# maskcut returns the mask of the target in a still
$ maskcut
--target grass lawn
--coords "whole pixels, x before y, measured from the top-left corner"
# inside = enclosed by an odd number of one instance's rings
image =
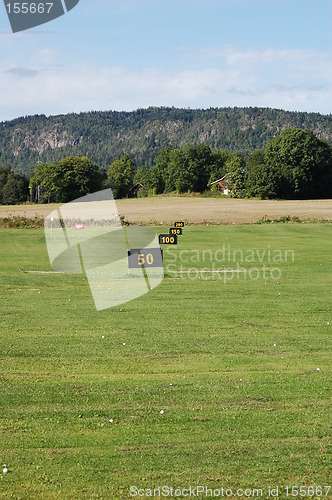
[[[0,410],[0,466],[6,465],[10,472],[0,475],[0,498],[7,499],[129,499],[131,485],[146,489],[167,486],[180,489],[202,485],[211,489],[232,488],[232,498],[237,498],[237,488],[263,489],[263,498],[268,498],[268,487],[279,488],[279,498],[288,498],[285,486],[294,487],[323,487],[322,498],[332,498],[332,490],[323,489],[332,483],[331,433],[332,271],[332,224],[264,224],[199,227],[186,227],[177,248],[165,248],[165,279],[160,286],[145,296],[116,308],[96,313],[85,276],[31,273],[50,270],[43,230],[0,230],[0,339],[1,387]]]

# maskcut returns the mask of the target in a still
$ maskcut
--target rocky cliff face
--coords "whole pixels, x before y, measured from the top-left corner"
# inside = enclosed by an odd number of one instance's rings
[[[13,131],[11,139],[12,149],[14,156],[18,156],[23,147],[36,152],[41,155],[49,149],[53,149],[62,148],[66,146],[73,146],[78,144],[83,141],[83,136],[76,137],[67,130],[60,130],[55,126],[50,130],[41,130],[34,133],[28,129],[18,127]]]
[[[53,117],[39,116],[25,117],[0,124],[0,164],[10,163],[15,171],[27,174],[33,173],[36,163],[42,161],[55,161],[69,155],[86,155],[101,166],[106,167],[115,159],[126,153],[130,154],[139,165],[146,164],[150,165],[163,147],[182,147],[187,144],[205,143],[213,149],[226,149],[240,152],[245,155],[255,150],[263,149],[267,141],[286,128],[296,127],[313,131],[318,137],[332,144],[332,115],[323,115],[312,113],[298,113],[266,108],[217,108],[206,110],[188,110],[172,108],[150,108],[131,112],[97,112],[63,115]]]

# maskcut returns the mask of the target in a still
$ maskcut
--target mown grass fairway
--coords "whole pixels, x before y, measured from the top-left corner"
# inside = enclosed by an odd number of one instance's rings
[[[129,489],[133,484],[141,488],[207,486],[212,490],[222,487],[232,489],[235,497],[237,488],[261,488],[265,499],[269,488],[279,486],[279,498],[287,498],[284,486],[331,486],[331,455],[332,241],[332,224],[264,224],[242,226],[186,227],[177,249],[165,252],[166,279],[153,292],[123,306],[96,313],[84,276],[30,273],[50,270],[43,230],[0,230],[1,270],[1,337],[0,462],[9,468],[8,474],[0,476],[0,497],[20,499],[87,498],[130,499]],[[247,270],[257,268],[250,277],[244,273],[198,273],[202,269],[235,270],[238,262],[225,260],[216,263],[214,258],[224,245],[232,250],[241,250],[246,261],[239,264]],[[264,250],[281,251],[282,261],[274,262]],[[280,268],[281,276],[273,280],[269,274],[272,268]],[[285,259],[285,250],[294,250],[294,259]],[[255,261],[248,262],[251,251],[256,251]],[[212,261],[202,250],[211,250]],[[331,490],[325,498],[332,498]]]

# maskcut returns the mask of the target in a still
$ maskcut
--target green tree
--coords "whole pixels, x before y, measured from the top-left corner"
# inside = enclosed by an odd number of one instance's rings
[[[41,195],[40,202],[48,202],[52,201],[65,203],[102,189],[103,180],[105,176],[102,170],[96,164],[86,157],[78,157],[70,156],[58,161],[54,164],[42,163],[36,166],[35,174],[30,181],[30,189],[33,193],[37,186],[40,185]]]
[[[178,193],[191,192],[202,192],[206,190],[211,168],[214,162],[211,150],[208,146],[201,144],[197,145],[187,145],[182,149],[164,150],[160,159],[156,160],[158,165],[163,165],[164,192],[168,192],[177,191]]]
[[[0,204],[2,204],[2,191],[8,180],[8,176],[10,175],[11,171],[11,166],[8,164],[3,167],[0,167]]]
[[[137,171],[134,178],[134,184],[140,183],[142,186],[139,192],[139,197],[149,196],[149,193],[154,192],[156,195],[156,189],[154,186],[154,180],[151,174],[151,168],[145,165],[141,167],[137,170]]]
[[[258,197],[262,199],[267,199],[278,198],[280,191],[280,174],[276,167],[270,166],[263,163],[259,164],[252,165],[250,169],[247,173],[247,189],[249,196]]]
[[[153,184],[153,188],[155,188],[157,194],[165,193],[166,187],[166,183],[168,166],[170,161],[171,153],[172,155],[172,150],[169,146],[160,151],[159,155],[155,158],[154,163],[151,169],[151,180]]]
[[[18,174],[9,173],[6,184],[3,186],[2,193],[2,204],[7,205],[12,205],[23,202],[27,201],[29,192],[28,188],[29,184],[27,178]]]
[[[246,172],[249,172],[253,166],[254,167],[265,163],[265,152],[262,150],[257,150],[259,151],[255,151],[249,155],[246,161]]]
[[[208,188],[213,191],[217,191],[220,189],[218,183],[214,184],[211,188],[211,183],[212,183],[226,175],[226,162],[232,154],[225,150],[213,150],[212,153],[212,164],[210,170],[210,176],[208,184]]]
[[[186,160],[181,149],[175,149],[170,151],[168,164],[164,174],[165,190],[166,194],[174,191],[183,192],[188,190],[187,179],[185,175],[181,178],[182,174],[184,174],[186,170]]]
[[[113,162],[110,166],[108,172],[108,177],[107,184],[112,188],[113,192],[115,198],[122,198],[129,195],[131,188],[133,187],[134,179],[136,172],[135,162],[131,159],[129,155],[125,154],[120,159]]]
[[[273,139],[267,144],[265,152],[265,163],[271,167],[276,167],[280,173],[281,181],[281,196],[285,198],[315,198],[313,197],[326,198],[332,196],[332,149],[326,142],[319,139],[310,131],[306,131],[297,128],[295,129],[287,129]]]
[[[193,192],[203,192],[207,189],[210,176],[214,163],[215,158],[212,154],[210,147],[204,144],[197,144],[199,145],[192,146],[188,145],[182,150],[186,161],[186,171],[181,174],[187,179],[186,183],[188,188],[185,190]]]
[[[248,156],[246,163],[246,183],[249,196],[258,197],[262,199],[278,198],[280,194],[280,173],[276,167],[265,164],[265,156],[264,151],[256,151]]]
[[[56,201],[61,202],[68,202],[80,197],[93,193],[101,189],[104,176],[103,172],[96,164],[86,157],[79,157],[71,156],[55,163],[54,167],[55,171],[55,174],[53,178],[53,184],[55,188],[56,197]]]
[[[227,176],[228,184],[232,185],[231,192],[231,196],[236,197],[244,197],[246,194],[246,189],[245,166],[245,161],[242,155],[238,153],[231,153],[225,163],[225,171]]]
[[[50,203],[51,201],[55,201],[56,194],[53,179],[56,173],[55,170],[54,165],[47,163],[39,163],[36,167],[34,175],[30,180],[29,186],[30,194],[32,201],[36,200],[37,190],[40,197],[38,201],[42,203]]]

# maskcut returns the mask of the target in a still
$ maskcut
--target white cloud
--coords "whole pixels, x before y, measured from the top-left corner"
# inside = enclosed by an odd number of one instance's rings
[[[21,67],[15,67],[6,71],[6,73],[14,76],[20,79],[23,78],[33,78],[38,75],[38,71],[32,69]]]
[[[32,57],[32,61],[30,61],[34,64],[41,65],[46,65],[48,66],[52,64],[57,64],[61,62],[62,57],[61,52],[53,49],[49,49],[45,48],[46,49],[40,49],[34,52]]]
[[[94,110],[130,110],[142,107],[162,105],[197,108],[232,106],[263,106],[302,111],[315,111],[327,114],[332,112],[332,52],[321,52],[314,50],[278,50],[274,49],[254,50],[241,50],[231,47],[203,49],[197,53],[197,61],[201,60],[205,62],[192,69],[169,71],[153,68],[149,68],[133,71],[123,67],[101,67],[93,64],[54,65],[61,60],[58,53],[45,50],[31,55],[31,61],[22,67],[18,64],[5,64],[0,80],[0,91],[2,96],[1,119],[8,119],[23,115],[40,113],[53,114]]]

